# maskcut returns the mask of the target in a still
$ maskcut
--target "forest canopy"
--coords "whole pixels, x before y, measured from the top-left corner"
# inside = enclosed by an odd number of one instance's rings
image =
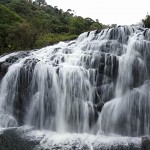
[[[67,12],[60,9],[59,10],[57,6],[53,7],[47,4],[45,0],[36,0],[32,2],[32,0],[0,0],[0,54],[18,50],[24,50],[44,47],[44,46],[53,44],[62,41],[70,40],[74,39],[83,32],[91,30],[102,29],[106,27],[106,26],[90,18],[84,18],[80,16],[75,16],[72,10],[68,8]]]

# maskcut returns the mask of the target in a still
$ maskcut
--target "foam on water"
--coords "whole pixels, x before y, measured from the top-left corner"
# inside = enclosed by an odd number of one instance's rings
[[[68,150],[70,149],[74,149],[81,150],[79,149],[86,150],[97,150],[101,149],[105,150],[109,150],[112,148],[116,149],[119,148],[125,149],[129,148],[138,150],[141,146],[141,138],[126,137],[122,137],[118,135],[109,136],[101,135],[94,135],[83,133],[85,134],[79,134],[75,133],[69,134],[71,133],[65,133],[65,134],[53,132],[45,131],[39,131],[33,130],[29,133],[25,133],[24,137],[33,138],[36,140],[40,139],[40,144],[35,148],[38,149],[64,149]]]

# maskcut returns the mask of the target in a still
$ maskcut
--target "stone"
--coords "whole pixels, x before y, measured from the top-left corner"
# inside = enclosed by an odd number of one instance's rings
[[[4,77],[8,70],[8,67],[12,64],[8,62],[3,62],[1,63],[0,64],[0,80]]]
[[[95,32],[95,36],[96,35],[102,31],[101,29],[97,29]]]
[[[104,72],[105,64],[101,63],[100,63],[98,67],[99,74],[103,74]]]
[[[102,109],[104,105],[104,102],[98,102],[100,103],[96,104],[97,111],[100,112],[101,112]]]
[[[142,137],[142,150],[150,150],[150,136],[145,136],[147,137]]]

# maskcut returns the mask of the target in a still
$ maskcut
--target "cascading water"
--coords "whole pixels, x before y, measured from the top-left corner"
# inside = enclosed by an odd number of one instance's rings
[[[104,134],[108,135],[113,134],[117,134],[127,136],[138,136],[150,134],[150,93],[149,95],[150,83],[149,79],[150,75],[150,30],[136,26],[117,26],[119,27],[97,31],[93,31],[84,33],[79,36],[78,39],[70,42],[61,42],[55,45],[46,47],[42,49],[25,52],[18,52],[0,57],[0,76],[1,80],[0,85],[0,127],[8,127],[24,125],[30,125],[35,127],[38,129],[46,129],[58,132],[70,132],[100,134]]]

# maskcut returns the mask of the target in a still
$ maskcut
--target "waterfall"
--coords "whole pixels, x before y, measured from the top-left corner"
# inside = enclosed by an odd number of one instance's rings
[[[117,134],[127,136],[137,136],[150,134],[150,96],[149,91],[150,87],[150,83],[149,79],[150,75],[150,30],[137,26],[118,26],[118,27],[82,33],[75,41],[63,42],[37,50],[17,52],[0,57],[0,127],[12,127],[24,125],[28,125],[33,126],[38,129],[43,129],[59,132],[68,132],[98,134]]]

